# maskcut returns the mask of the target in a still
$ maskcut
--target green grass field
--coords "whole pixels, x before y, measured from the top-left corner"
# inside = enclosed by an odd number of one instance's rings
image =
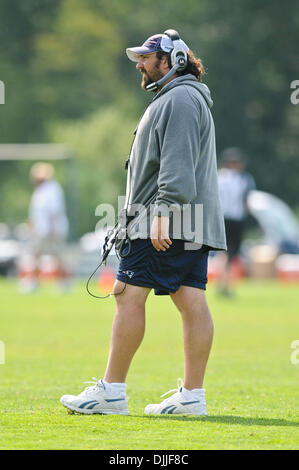
[[[79,393],[85,385],[81,382],[103,376],[110,338],[110,330],[114,308],[114,299],[98,301],[87,296],[83,284],[78,284],[70,295],[58,296],[52,286],[45,286],[35,295],[21,296],[12,281],[0,281],[0,339],[5,343],[6,363],[0,366],[0,449],[171,449],[299,449],[299,366],[291,363],[291,342],[299,338],[299,285],[286,286],[273,282],[245,282],[239,285],[236,298],[231,301],[218,297],[211,283],[207,293],[215,324],[215,337],[205,383],[209,416],[204,418],[171,416],[148,417],[143,414],[144,405],[158,401],[161,394],[176,386],[176,379],[183,376],[183,351],[180,316],[169,298],[150,295],[147,306],[147,329],[144,341],[133,362],[128,378],[128,389],[130,416],[69,415],[59,402],[60,395],[67,393]]]

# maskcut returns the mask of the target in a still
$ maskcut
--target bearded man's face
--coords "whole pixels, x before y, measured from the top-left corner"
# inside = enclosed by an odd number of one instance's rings
[[[141,55],[137,64],[136,67],[142,75],[141,87],[146,90],[146,87],[150,84],[157,81],[163,77],[162,71],[160,70],[161,62],[156,56],[156,53],[150,53],[152,54]]]

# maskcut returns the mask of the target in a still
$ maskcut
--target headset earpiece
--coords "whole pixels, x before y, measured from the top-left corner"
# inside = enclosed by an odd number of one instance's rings
[[[171,52],[169,53],[168,58],[169,66],[170,68],[176,65],[178,65],[177,71],[180,72],[184,70],[187,66],[188,58],[187,53],[181,46],[180,41],[180,37],[177,31],[170,29],[164,32],[172,41],[174,46]]]

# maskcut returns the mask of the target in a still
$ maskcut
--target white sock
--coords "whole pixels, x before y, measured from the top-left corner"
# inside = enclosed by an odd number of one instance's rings
[[[187,388],[182,387],[182,392],[186,399],[190,399],[190,400],[195,397],[196,398],[200,398],[204,396],[205,394],[205,389],[201,388],[196,388],[191,390],[185,389]]]
[[[109,383],[102,380],[103,383],[107,391],[108,392],[112,394],[118,394],[121,392],[125,392],[126,390],[126,383]]]

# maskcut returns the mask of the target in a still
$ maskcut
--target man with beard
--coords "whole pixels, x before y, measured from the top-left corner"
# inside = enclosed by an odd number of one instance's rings
[[[130,252],[121,260],[114,289],[117,305],[112,331],[109,359],[104,377],[86,389],[78,396],[68,395],[61,398],[62,405],[79,413],[128,414],[125,381],[130,364],[144,336],[145,324],[145,302],[152,288],[156,295],[169,295],[182,316],[185,361],[184,382],[180,379],[173,395],[158,404],[147,405],[145,414],[163,414],[206,415],[205,391],[203,387],[204,376],[213,336],[213,324],[205,296],[208,253],[210,249],[219,250],[226,249],[224,222],[221,210],[218,190],[214,124],[210,109],[213,105],[208,87],[201,83],[204,67],[174,31],[164,33],[152,36],[140,47],[126,49],[129,59],[137,63],[136,67],[142,74],[141,88],[154,91],[154,98],[143,114],[136,130],[128,165],[127,204],[127,216],[136,216],[136,206],[141,204],[148,209],[138,221],[138,230],[136,230],[137,217],[130,221],[128,228],[131,246]],[[187,219],[191,221],[191,227],[186,230]]]

